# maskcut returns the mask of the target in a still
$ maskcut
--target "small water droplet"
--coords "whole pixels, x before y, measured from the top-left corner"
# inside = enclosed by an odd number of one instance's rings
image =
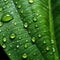
[[[44,39],[43,43],[46,44],[46,41]]]
[[[46,47],[46,50],[49,51],[49,47]]]
[[[4,25],[2,24],[4,23],[0,22],[0,27]]]
[[[37,20],[38,19],[34,18],[33,21],[36,22]]]
[[[15,46],[18,48],[19,48],[19,45]]]
[[[54,40],[51,40],[52,45],[54,42]]]
[[[15,39],[16,36],[13,32],[10,36],[11,39]]]
[[[23,13],[23,10],[21,10],[21,13]]]
[[[3,41],[4,42],[8,41],[7,40],[4,36]]]
[[[24,26],[26,29],[28,27],[28,23],[25,23]]]
[[[38,25],[36,23],[35,28],[38,28]]]
[[[10,56],[12,54],[9,53],[8,55]]]
[[[15,3],[16,4],[18,4],[17,0]]]
[[[25,52],[22,56],[23,59],[26,59],[28,57],[26,53]]]
[[[3,8],[0,8],[0,12],[2,12]]]
[[[19,37],[20,41],[22,38],[23,37]]]
[[[17,8],[20,9],[21,7],[21,5],[18,5]]]
[[[36,41],[35,37],[33,37],[32,40],[33,43],[37,42]]]
[[[12,20],[13,18],[11,14],[10,13],[6,13],[2,15],[2,20],[1,18],[2,22],[8,22]]]
[[[41,34],[38,34],[39,39],[41,36]]]
[[[28,42],[28,40],[25,41]]]
[[[55,52],[55,48],[53,48],[53,52]]]
[[[27,48],[28,46],[28,44],[26,44],[25,43],[24,48]]]
[[[34,1],[33,0],[29,0],[29,3],[33,3]]]
[[[5,43],[4,45],[1,46],[5,49],[6,47]]]

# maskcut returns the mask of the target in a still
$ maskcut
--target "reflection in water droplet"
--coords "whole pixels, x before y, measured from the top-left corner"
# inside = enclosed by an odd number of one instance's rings
[[[34,1],[33,0],[29,0],[29,3],[33,3]]]
[[[1,46],[5,49],[6,47],[5,43],[4,45]]]
[[[0,22],[0,27],[4,25],[2,24],[4,23]]]
[[[13,32],[10,36],[11,39],[14,39],[16,36]]]
[[[0,12],[2,12],[2,10],[4,9],[0,8]]]
[[[3,23],[4,22],[8,22],[12,20],[13,18],[11,14],[10,13],[7,13],[3,14],[1,19]]]
[[[33,37],[32,40],[33,43],[37,42],[36,41],[35,37]]]
[[[28,27],[28,23],[25,23],[24,26],[26,29]]]
[[[3,41],[4,42],[8,41],[7,40],[4,36]]]
[[[23,59],[26,59],[28,57],[26,53],[25,52],[22,56]]]

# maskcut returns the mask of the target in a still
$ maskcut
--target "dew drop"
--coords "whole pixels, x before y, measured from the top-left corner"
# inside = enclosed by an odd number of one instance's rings
[[[0,32],[2,31],[1,29]]]
[[[35,37],[33,37],[32,40],[33,43],[37,42],[36,41]]]
[[[13,32],[10,36],[11,39],[15,39],[16,36]]]
[[[4,42],[8,41],[7,40],[4,36],[3,41]]]
[[[53,48],[53,52],[55,52],[55,48]]]
[[[22,56],[23,59],[26,59],[28,57],[26,53],[25,52]]]
[[[38,34],[39,39],[41,36],[41,34]]]
[[[4,45],[1,46],[5,49],[6,47],[5,43]]]
[[[2,12],[2,10],[4,9],[0,8],[0,12]]]
[[[17,8],[20,9],[21,7],[21,5],[18,5]]]
[[[25,23],[24,26],[26,29],[28,27],[28,23]]]
[[[23,10],[21,10],[21,13],[23,13]]]
[[[3,14],[1,19],[3,23],[4,22],[8,22],[12,20],[13,18],[11,14],[10,13],[7,13]]]
[[[37,20],[38,19],[34,18],[33,21],[36,22]]]
[[[16,21],[15,23],[14,21],[14,25],[17,25]]]
[[[35,28],[38,28],[38,25],[36,23]]]
[[[28,42],[28,40],[25,41]]]
[[[2,24],[4,23],[0,22],[0,27],[4,25]]]
[[[51,40],[52,45],[54,42],[54,40]]]
[[[19,48],[19,45],[15,46],[18,48]]]
[[[46,41],[44,39],[43,43],[46,44]]]
[[[49,51],[49,47],[46,47],[46,51]]]
[[[33,3],[34,1],[33,0],[29,0],[29,3]]]
[[[25,44],[24,48],[27,48],[28,46],[28,44]]]
[[[8,55],[10,56],[12,54],[9,53]]]

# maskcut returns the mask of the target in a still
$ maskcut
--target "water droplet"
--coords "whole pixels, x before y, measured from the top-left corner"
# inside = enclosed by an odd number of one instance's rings
[[[4,42],[8,41],[7,40],[4,36],[3,41]]]
[[[39,39],[41,36],[41,34],[38,34]]]
[[[33,37],[32,40],[33,43],[37,42],[36,41],[35,37]]]
[[[5,43],[4,45],[1,46],[5,49],[6,47]]]
[[[49,47],[46,47],[46,50],[49,51]]]
[[[0,12],[2,12],[2,10],[4,9],[0,8]]]
[[[44,39],[43,43],[46,44],[46,41]]]
[[[19,45],[15,46],[18,48],[19,48]]]
[[[26,29],[28,27],[28,23],[25,23],[24,26]]]
[[[20,41],[22,38],[23,37],[19,37]]]
[[[14,39],[16,36],[13,32],[10,36],[11,39]]]
[[[28,42],[28,40],[25,41]]]
[[[16,4],[18,4],[17,0],[15,3]]]
[[[2,15],[2,21],[4,22],[8,22],[12,20],[13,18],[11,14],[7,13],[6,13]]]
[[[36,23],[35,28],[38,28],[38,25]]]
[[[21,13],[23,13],[23,10],[21,10]]]
[[[53,52],[55,52],[55,48],[53,48]]]
[[[34,18],[33,21],[36,22],[37,20],[38,19]]]
[[[21,7],[21,5],[18,5],[17,8],[20,9]]]
[[[8,55],[10,56],[12,54],[9,53]]]
[[[22,56],[23,59],[26,59],[28,57],[26,53],[25,52]]]
[[[54,40],[51,40],[52,45],[54,42]]]
[[[4,25],[2,24],[4,23],[0,22],[0,27]]]
[[[24,47],[25,48],[29,47],[28,46],[27,42]]]
[[[34,1],[33,0],[29,0],[29,3],[33,3]]]

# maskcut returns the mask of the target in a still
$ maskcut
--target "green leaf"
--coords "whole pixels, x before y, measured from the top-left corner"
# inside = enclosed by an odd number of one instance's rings
[[[10,59],[11,60],[24,60],[22,59],[31,60],[44,60],[44,59],[41,54],[37,47],[35,46],[37,45],[32,44],[31,39],[31,38],[26,30],[25,28],[24,30],[23,23],[24,22],[22,22],[20,17],[15,7],[13,0],[3,0],[5,1],[1,0],[0,1],[0,44],[3,48],[6,53]]]
[[[52,7],[53,19],[54,25],[55,37],[57,43],[57,47],[59,54],[59,59],[60,57],[60,0],[53,0],[52,3],[53,9]],[[54,4],[53,5],[53,3],[54,3]]]
[[[29,34],[32,38],[32,43],[35,43],[36,45],[39,49],[46,60],[59,60],[58,53],[56,45],[55,37],[54,32],[53,17],[52,19],[53,15],[52,17],[53,13],[52,15],[52,9],[55,7],[51,6],[51,1],[53,5],[54,4],[56,3],[51,0],[21,0],[17,1],[19,0],[14,0],[16,7],[19,13],[24,24],[24,26],[28,32]],[[20,7],[21,8],[18,7],[19,5]],[[56,11],[55,8],[54,10]]]

